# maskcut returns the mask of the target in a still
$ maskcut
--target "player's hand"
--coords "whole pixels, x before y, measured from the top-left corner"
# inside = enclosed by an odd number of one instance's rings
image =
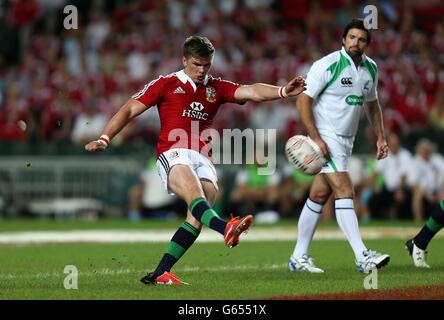
[[[106,146],[102,143],[96,140],[94,141],[92,141],[85,145],[85,150],[89,152],[93,152],[102,151],[106,149]]]
[[[285,93],[290,97],[296,96],[306,90],[306,84],[304,78],[300,76],[298,76],[291,80],[285,87]]]
[[[327,159],[329,157],[330,153],[328,146],[321,138],[317,138],[315,139],[311,138],[318,146],[320,149],[324,157],[325,158]]]
[[[379,160],[383,159],[387,157],[389,152],[389,148],[387,143],[385,139],[378,139],[377,143],[376,144],[377,148],[376,159]]]

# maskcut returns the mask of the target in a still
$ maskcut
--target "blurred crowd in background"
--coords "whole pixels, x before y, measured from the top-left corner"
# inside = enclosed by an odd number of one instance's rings
[[[240,83],[260,82],[282,84],[295,75],[305,75],[313,62],[324,55],[340,48],[343,28],[353,17],[365,17],[363,1],[347,0],[182,0],[143,0],[139,1],[109,0],[0,0],[0,138],[0,145],[22,144],[35,146],[41,144],[72,145],[80,151],[82,144],[98,137],[109,119],[128,98],[152,79],[181,69],[182,43],[188,35],[197,34],[207,36],[217,48],[211,74]],[[364,117],[359,134],[355,143],[355,152],[359,155],[351,162],[361,218],[397,218],[422,219],[429,215],[443,191],[444,109],[444,0],[406,1],[367,1],[378,9],[378,29],[373,31],[372,43],[366,53],[377,62],[379,71],[379,98],[383,108],[386,130],[391,133],[392,157],[384,162],[370,162],[375,142],[372,128]],[[222,196],[226,208],[278,213],[282,216],[295,216],[303,203],[311,179],[294,172],[283,163],[274,177],[259,177],[247,166],[237,171],[229,188]],[[214,128],[255,128],[276,129],[281,143],[293,135],[305,133],[292,99],[260,104],[248,103],[242,106],[227,105],[221,108],[214,122]],[[113,145],[132,145],[153,150],[159,126],[157,111],[152,108],[136,119],[113,141]],[[68,4],[76,6],[79,14],[78,29],[65,30],[63,7]],[[137,218],[143,193],[143,184],[129,190],[129,212]],[[155,208],[171,204],[173,200],[167,198],[165,203],[156,203]],[[403,147],[402,158],[396,154],[396,144]],[[14,155],[14,148],[3,149]]]

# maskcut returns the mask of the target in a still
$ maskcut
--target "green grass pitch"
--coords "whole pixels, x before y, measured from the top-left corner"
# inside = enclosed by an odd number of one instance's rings
[[[127,243],[111,244],[95,243],[0,245],[0,299],[166,299],[170,300],[245,299],[267,299],[272,297],[365,291],[363,284],[365,275],[355,271],[354,260],[351,249],[345,240],[317,240],[312,243],[311,252],[316,264],[325,270],[325,274],[310,274],[292,273],[287,268],[287,261],[294,247],[294,241],[242,242],[237,248],[229,249],[221,243],[196,243],[176,265],[173,271],[185,281],[189,282],[191,286],[145,286],[138,281],[146,272],[155,268],[168,243]],[[444,284],[444,257],[442,253],[444,238],[433,239],[429,247],[429,262],[433,268],[429,270],[421,270],[413,267],[411,260],[404,249],[404,239],[365,240],[368,247],[391,254],[391,263],[378,272],[378,288],[383,289]],[[66,290],[63,285],[66,276],[63,272],[66,265],[75,265],[79,272],[77,290]],[[29,222],[5,224],[0,221],[0,232],[25,230]],[[46,221],[41,229],[68,229]],[[167,222],[168,228],[177,223]],[[109,226],[115,229],[118,224],[113,223]],[[78,229],[78,223],[73,226]],[[127,229],[126,221],[123,226]]]

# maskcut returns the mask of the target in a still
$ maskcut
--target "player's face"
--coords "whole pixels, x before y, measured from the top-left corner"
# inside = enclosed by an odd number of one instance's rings
[[[427,161],[429,160],[432,153],[431,149],[427,146],[420,146],[418,152],[418,153],[421,157]]]
[[[342,41],[345,49],[348,54],[353,58],[361,56],[364,52],[368,45],[367,33],[363,30],[353,28],[348,31],[346,37]]]
[[[202,83],[204,80],[211,67],[213,59],[213,56],[207,57],[198,57],[192,56],[188,58],[183,57],[183,61],[184,69],[185,73],[196,83]]]

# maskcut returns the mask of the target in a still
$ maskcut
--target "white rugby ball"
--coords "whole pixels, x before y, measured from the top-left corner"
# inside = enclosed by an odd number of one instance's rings
[[[326,160],[323,155],[318,145],[312,141],[309,137],[302,135],[296,135],[288,139],[285,148],[285,152],[287,159],[294,167],[294,168],[303,173],[310,175],[315,175],[319,173],[326,162]]]

